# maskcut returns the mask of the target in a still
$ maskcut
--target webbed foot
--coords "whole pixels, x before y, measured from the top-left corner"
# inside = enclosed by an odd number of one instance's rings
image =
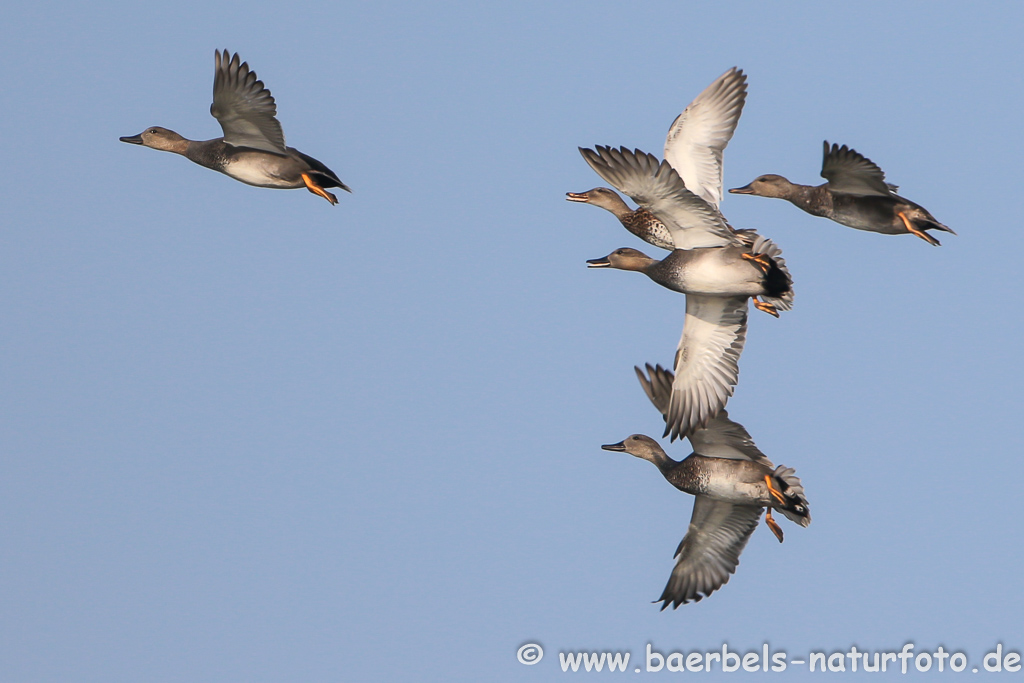
[[[934,246],[940,246],[940,242],[929,234],[914,227],[912,223],[907,217],[904,212],[898,212],[897,215],[903,222],[908,231],[912,234],[917,236]]]
[[[779,541],[781,543],[783,542],[784,536],[783,532],[781,528],[772,516],[770,508],[766,509],[765,520],[767,525]]]
[[[307,188],[310,192],[322,197],[328,201],[333,205],[338,203],[336,196],[317,184],[307,173],[302,173],[301,176]]]
[[[760,301],[755,295],[752,299],[753,303],[756,308],[773,316],[778,318],[779,314],[777,308],[772,304]]]
[[[770,475],[764,475],[764,479],[769,493],[780,505],[786,505],[786,500],[784,496],[772,483]]]
[[[768,256],[762,253],[756,254],[748,253],[741,254],[742,258],[753,262],[766,274],[771,270],[772,262]]]

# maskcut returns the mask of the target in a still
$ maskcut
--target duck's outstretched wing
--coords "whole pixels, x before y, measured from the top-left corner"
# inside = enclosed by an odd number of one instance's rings
[[[698,601],[709,595],[727,582],[736,569],[740,555],[759,521],[763,507],[742,505],[714,500],[702,495],[696,495],[689,529],[676,550],[676,564],[660,598],[663,610],[671,604],[674,608],[692,601]]]
[[[899,188],[886,182],[884,172],[873,162],[846,145],[830,144],[825,140],[821,176],[827,180],[829,188],[832,192],[863,196],[887,196]]]
[[[646,395],[657,410],[662,414],[663,418],[667,419],[674,376],[671,370],[663,368],[659,364],[652,367],[649,363],[645,365],[646,373],[639,366],[634,366],[637,377]]]
[[[663,155],[681,177],[687,189],[718,209],[723,196],[723,152],[734,132],[743,109],[746,95],[746,77],[742,71],[734,67],[717,79],[695,98],[675,120],[668,131]]]
[[[232,146],[252,148],[283,155],[287,154],[284,135],[280,124],[276,118],[276,103],[270,92],[236,53],[230,57],[228,51],[215,52],[215,76],[211,114],[219,121],[224,133],[224,141]]]
[[[738,380],[738,360],[744,346],[747,320],[747,298],[687,295],[685,322],[675,361],[675,372],[666,419],[665,435],[674,440],[708,424],[723,408],[731,395]]]
[[[580,148],[581,153],[589,165],[605,180],[660,220],[670,232],[676,248],[685,249],[731,245],[737,244],[737,238],[717,209],[687,189],[683,181],[670,164],[642,151],[597,146],[594,150]]]
[[[751,460],[774,470],[774,465],[758,448],[745,428],[729,418],[727,411],[723,408],[705,427],[694,430],[688,436],[695,453],[702,456],[738,460]],[[673,372],[658,365],[646,364],[646,374],[638,367],[634,368],[642,387],[656,409],[667,419],[668,412],[674,377]]]
[[[758,448],[745,428],[740,424],[730,419],[725,408],[703,428],[696,430],[688,436],[695,453],[702,456],[737,460],[750,460],[771,469],[776,467]]]

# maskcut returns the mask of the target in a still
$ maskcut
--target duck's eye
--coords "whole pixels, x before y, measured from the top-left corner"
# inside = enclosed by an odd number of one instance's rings
[[[639,441],[641,439],[637,436],[634,436],[630,438],[635,441]]]
[[[156,129],[152,129],[148,132],[151,134],[155,134],[157,133]]]

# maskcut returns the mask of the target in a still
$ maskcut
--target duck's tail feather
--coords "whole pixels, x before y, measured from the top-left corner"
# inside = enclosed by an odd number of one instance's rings
[[[951,234],[956,235],[955,231],[934,219],[924,221],[918,226],[922,229],[933,229],[947,232]]]
[[[312,174],[315,175],[320,185],[325,188],[329,188],[336,187],[340,189],[351,193],[352,191],[346,184],[342,182],[334,172],[324,164],[318,160],[303,153],[293,148],[288,149],[293,152],[310,166]]]
[[[781,485],[780,489],[786,501],[785,505],[780,504],[772,507],[784,514],[790,520],[803,527],[807,527],[811,521],[808,502],[801,481],[795,474],[795,470],[780,464],[771,475]]]
[[[782,255],[782,251],[772,240],[754,233],[755,237],[750,248],[753,254],[763,254],[769,257],[773,265],[765,275],[765,285],[767,292],[762,298],[780,311],[787,311],[792,309],[794,297],[791,274]]]

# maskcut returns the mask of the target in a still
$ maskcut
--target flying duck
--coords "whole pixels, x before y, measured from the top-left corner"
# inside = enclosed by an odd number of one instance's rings
[[[807,527],[811,520],[808,503],[802,484],[792,468],[774,465],[757,447],[744,427],[730,419],[724,409],[704,428],[696,430],[688,436],[694,452],[682,461],[671,459],[655,440],[642,434],[631,435],[621,442],[602,446],[604,450],[624,452],[652,462],[673,486],[696,497],[688,530],[676,550],[676,564],[660,598],[661,609],[703,599],[725,584],[736,570],[740,555],[756,527],[764,509],[766,523],[781,543],[784,537],[782,530],[772,516],[772,510],[777,510],[801,527]],[[646,394],[666,419],[673,379],[671,371],[647,365],[648,377],[638,368],[634,368]]]
[[[660,262],[632,248],[621,248],[603,258],[586,261],[589,267],[608,267],[642,272],[661,285],[686,295],[686,315],[675,361],[675,377],[665,434],[673,440],[705,425],[725,406],[738,380],[738,359],[745,341],[748,298],[753,297],[756,307],[777,317],[778,311],[791,309],[793,299],[792,280],[779,248],[769,239],[757,235],[751,247],[733,244],[731,232],[718,210],[686,189],[680,177],[669,164],[643,152],[599,147],[596,152],[587,151],[595,169],[663,223],[677,243],[684,243],[696,235],[702,239],[719,238],[719,245],[677,248]]]
[[[886,182],[884,172],[872,161],[845,145],[831,144],[825,140],[821,174],[828,182],[817,186],[795,184],[780,175],[770,174],[760,176],[744,187],[730,189],[729,193],[754,195],[785,199],[810,214],[827,218],[851,228],[891,235],[912,233],[935,247],[940,245],[939,240],[926,231],[937,230],[956,234],[953,230],[941,223],[925,208],[896,194],[898,187]]]
[[[744,106],[746,95],[746,77],[742,70],[733,67],[718,78],[693,100],[673,122],[666,137],[664,157],[680,176],[688,189],[717,209],[723,196],[722,177],[723,152],[734,132]],[[598,187],[583,193],[566,193],[569,201],[589,203],[612,212],[629,231],[644,240],[660,248],[671,250],[677,247],[664,225],[642,207],[632,210],[615,191],[605,187]]]
[[[277,111],[275,100],[267,88],[238,56],[216,50],[215,55],[215,75],[211,113],[219,122],[223,130],[224,137],[203,141],[188,140],[172,130],[156,126],[147,129],[138,135],[121,137],[120,141],[180,154],[198,164],[225,174],[244,183],[260,187],[287,189],[305,188],[333,204],[337,204],[337,197],[326,189],[334,187],[351,192],[349,188],[323,163],[285,144],[284,134],[276,116]]]

